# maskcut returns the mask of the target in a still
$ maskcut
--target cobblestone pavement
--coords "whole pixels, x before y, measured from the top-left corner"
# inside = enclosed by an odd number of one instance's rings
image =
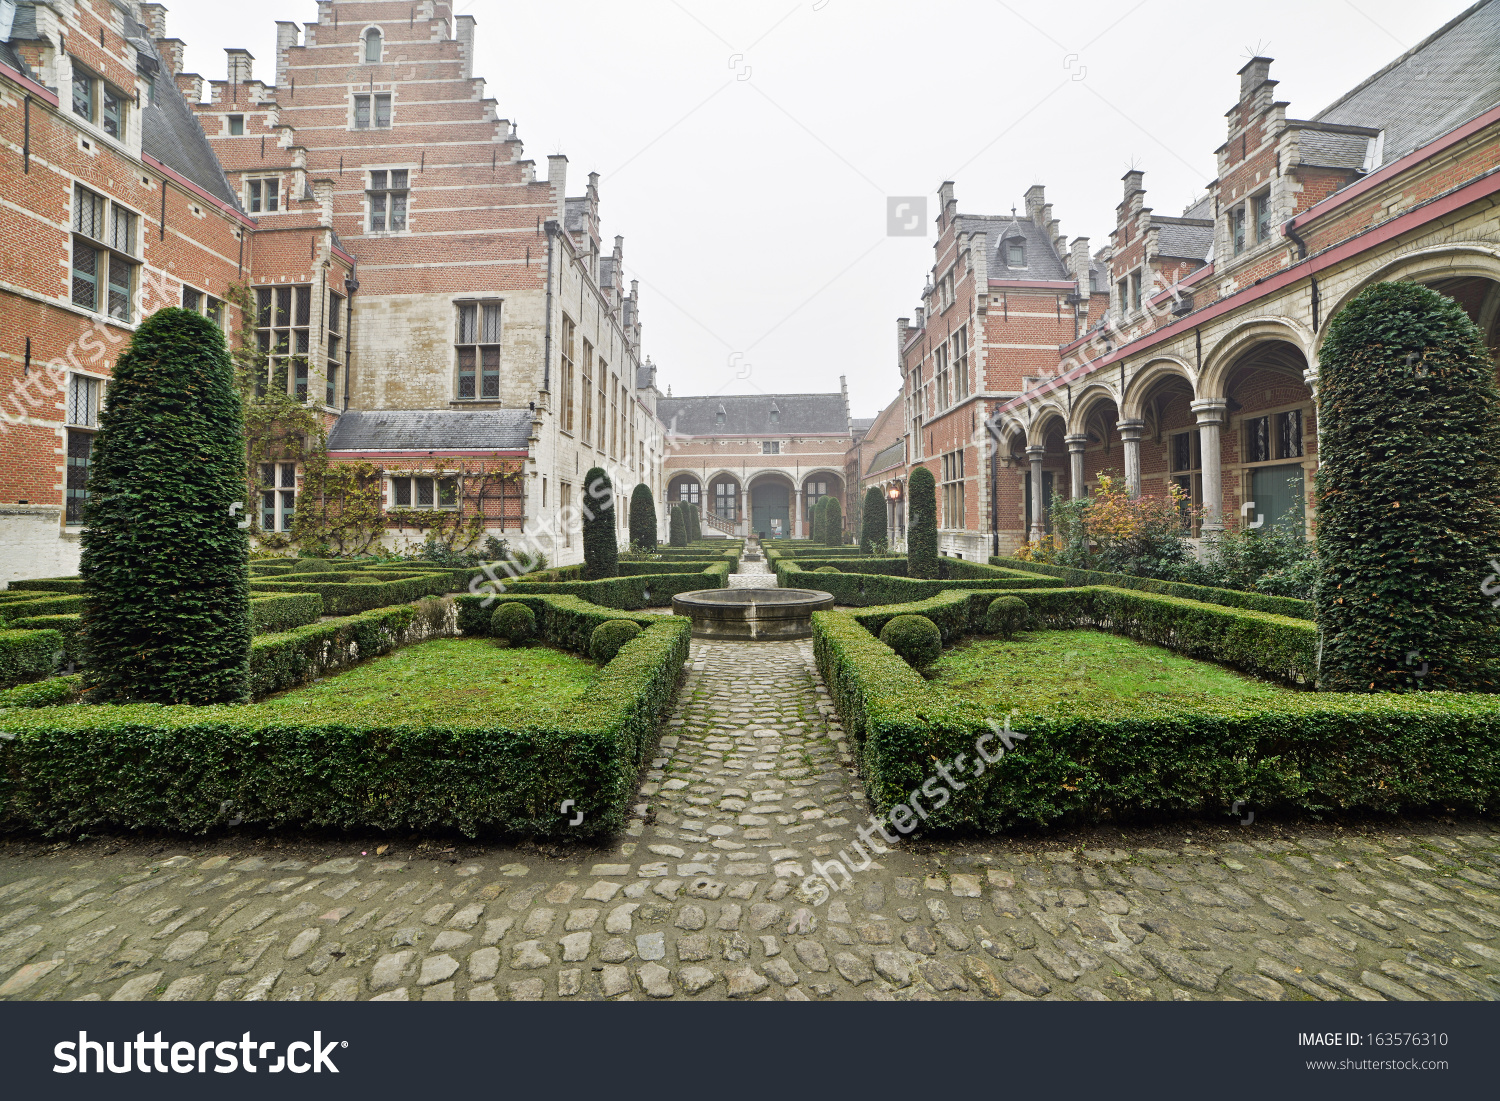
[[[779,588],[777,577],[763,559],[759,561],[741,561],[738,572],[728,576],[728,588]]]
[[[315,842],[264,836],[196,841],[97,840],[59,848],[15,839],[0,846],[0,998],[133,1000],[550,999],[1494,999],[1500,992],[1500,836],[1489,824],[1282,833],[1274,827],[1177,827],[1143,847],[1118,830],[1098,830],[1078,839],[904,840],[821,905],[802,884],[813,863],[845,850],[869,814],[807,643],[699,643],[627,832],[604,850],[481,846],[449,841]]]

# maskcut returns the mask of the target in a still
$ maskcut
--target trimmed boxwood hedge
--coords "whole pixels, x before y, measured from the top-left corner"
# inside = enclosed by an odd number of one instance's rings
[[[466,589],[470,576],[483,576],[477,570],[445,571],[408,575],[395,580],[345,581],[322,580],[327,576],[342,576],[317,574],[301,575],[289,579],[251,580],[251,596],[296,593],[316,593],[322,598],[325,615],[345,616],[379,608],[408,603],[429,595],[440,595],[452,591]]]
[[[104,828],[203,832],[235,819],[267,827],[406,830],[452,828],[472,836],[484,831],[582,837],[609,835],[623,828],[639,771],[688,653],[690,622],[678,617],[659,617],[604,668],[566,727],[491,727],[438,722],[420,726],[387,723],[378,715],[321,719],[314,713],[298,723],[257,718],[256,707],[114,706],[48,708],[0,713],[0,729],[15,737],[0,740],[0,825],[57,835]],[[573,800],[584,821],[575,828],[557,809],[565,799]],[[393,616],[411,609],[391,609],[358,619]]]
[[[80,595],[38,594],[38,599],[20,600],[0,604],[0,622],[9,623],[19,619],[44,616],[82,614],[85,599]]]
[[[53,670],[56,655],[64,649],[65,638],[62,632],[55,630],[18,630],[0,629],[0,688],[7,688],[14,685],[48,676]]]
[[[1393,813],[1437,804],[1485,814],[1500,804],[1500,700],[1491,695],[1295,693],[1252,707],[1230,701],[1185,711],[1144,700],[1126,714],[1083,712],[1060,718],[1011,714],[1009,728],[1025,738],[976,776],[975,744],[1001,720],[923,678],[847,613],[835,610],[813,614],[815,657],[846,729],[857,742],[862,774],[876,813],[885,814],[935,776],[934,763],[968,755],[959,771],[966,786],[941,809],[924,799],[932,827],[1000,832],[1018,825],[1120,818],[1135,813],[1222,813],[1238,800],[1257,808],[1342,809]],[[1119,591],[1134,601],[1171,599]],[[992,735],[985,748],[992,756],[1002,745]],[[1023,599],[1061,594],[1025,593]]]
[[[409,604],[311,624],[289,631],[256,637],[252,640],[250,658],[251,697],[255,699],[310,682],[313,678],[372,656],[389,652],[406,642],[417,641],[406,634],[416,618],[415,610]]]
[[[528,607],[536,618],[539,637],[548,643],[587,656],[593,631],[605,622],[628,619],[643,627],[663,619],[658,615],[622,616],[618,610],[604,607],[571,595],[521,595],[505,594],[493,598],[486,607],[486,597],[465,595],[456,598],[459,632],[466,636],[491,636],[493,611],[503,602],[516,602]]]
[[[506,583],[505,592],[511,594],[542,593],[579,596],[600,606],[630,610],[667,604],[678,593],[726,586],[730,562],[720,561],[701,571],[614,577],[592,581],[558,582],[549,583],[524,580]]]
[[[1245,608],[1293,618],[1312,620],[1314,615],[1312,602],[1251,592],[1163,581],[1119,573],[1078,569],[997,556],[989,559],[990,565],[1017,571],[1041,574],[1061,579],[1069,586],[1105,585],[1121,588],[1128,588],[1230,607]]]
[[[253,633],[257,635],[267,633],[282,632],[315,622],[323,615],[323,599],[318,593],[292,593],[281,595],[259,595],[252,592],[250,606]]]
[[[80,595],[84,592],[82,579],[76,575],[71,577],[15,580],[9,582],[6,592],[27,591],[38,591],[48,593]]]
[[[1062,587],[1062,581],[969,564],[987,570],[988,576],[949,580],[927,580],[882,574],[849,572],[838,574],[816,574],[816,567],[835,563],[840,569],[859,570],[862,563],[855,561],[845,564],[838,560],[809,561],[805,564],[783,558],[774,564],[779,586],[814,589],[832,593],[837,604],[862,607],[904,601],[920,600],[951,589],[1002,590],[1042,589]]]

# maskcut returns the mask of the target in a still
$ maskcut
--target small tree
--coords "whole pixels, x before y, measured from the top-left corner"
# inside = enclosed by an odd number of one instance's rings
[[[870,487],[866,492],[863,505],[860,544],[861,553],[871,553],[884,547],[888,540],[886,510],[883,496],[878,488]]]
[[[686,511],[689,543],[700,541],[702,538],[700,510],[698,504],[688,503],[685,507]]]
[[[585,560],[584,577],[589,580],[619,576],[618,543],[614,492],[611,480],[604,468],[594,467],[587,472],[584,483],[587,496],[584,507],[583,534],[583,545]]]
[[[167,307],[145,319],[117,363],[93,451],[81,555],[84,651],[90,700],[204,704],[246,701],[249,695],[250,618],[247,533],[243,529],[246,450],[243,415],[232,363],[219,326],[191,311]]]
[[[1098,491],[1092,497],[1060,503],[1051,510],[1055,524],[1060,521],[1059,540],[1043,540],[1063,549],[1057,556],[1064,564],[1166,580],[1175,580],[1191,554],[1184,530],[1195,514],[1183,491],[1173,483],[1165,496],[1143,494],[1132,496],[1125,484],[1107,475],[1100,475]],[[1093,545],[1092,558],[1086,563],[1076,560],[1089,555],[1089,543]]]
[[[1319,576],[1315,600],[1321,638],[1320,687],[1352,691],[1432,688],[1495,691],[1498,612],[1481,589],[1500,550],[1500,394],[1482,333],[1453,299],[1415,283],[1381,283],[1367,289],[1332,320],[1319,359],[1320,468],[1317,477],[1319,510],[1316,536]]]
[[[938,573],[936,482],[931,470],[925,466],[916,466],[908,480],[908,577],[935,579]]]
[[[826,515],[823,505],[823,499],[819,498],[810,509],[808,538],[814,543],[819,544],[824,544],[824,536]]]
[[[669,514],[669,544],[674,547],[686,547],[688,543],[686,505],[680,503],[671,507]]]
[[[649,551],[655,551],[658,543],[654,497],[648,484],[642,482],[637,484],[632,493],[629,521],[630,539],[632,546]]]
[[[823,501],[828,502],[823,518],[823,541],[830,546],[843,546],[843,510],[838,503],[838,496],[824,496]]]

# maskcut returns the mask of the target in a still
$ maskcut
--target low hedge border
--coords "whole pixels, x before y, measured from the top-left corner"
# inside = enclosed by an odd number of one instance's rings
[[[1163,581],[1124,574],[1071,568],[1004,557],[990,557],[989,564],[1017,571],[1042,574],[1060,579],[1070,586],[1104,585],[1119,588],[1127,588],[1230,607],[1244,608],[1298,619],[1311,620],[1315,617],[1311,601],[1218,588]]]
[[[345,616],[379,608],[408,603],[424,597],[467,588],[471,576],[484,576],[476,570],[445,571],[410,575],[394,580],[348,581],[325,581],[320,574],[298,575],[296,579],[267,581],[252,580],[250,584],[252,601],[259,596],[294,593],[316,593],[323,599],[324,615]]]
[[[383,724],[378,718],[288,722],[258,719],[254,707],[140,705],[19,709],[0,713],[0,729],[15,736],[0,740],[0,825],[59,835],[99,829],[159,829],[200,834],[234,819],[267,827],[403,830],[453,828],[471,836],[486,831],[579,837],[612,834],[623,828],[639,771],[687,655],[691,625],[678,617],[660,617],[605,666],[566,728]],[[394,609],[355,618],[380,619],[412,610]],[[573,811],[584,812],[581,826],[569,826]],[[566,816],[556,810],[568,798],[575,802]]]
[[[5,605],[22,601],[29,601],[56,596],[74,595],[70,594],[52,591],[30,590],[18,590],[14,591],[6,590],[0,592],[0,611],[2,611]]]
[[[813,589],[830,592],[838,604],[861,607],[922,600],[952,589],[973,589],[991,592],[1062,587],[1062,582],[1049,578],[1013,574],[1007,571],[996,570],[989,576],[943,580],[914,579],[895,575],[847,572],[838,574],[820,574],[815,571],[820,562],[806,566],[782,557],[774,566],[780,587]]]
[[[55,630],[32,630],[0,629],[0,689],[47,677],[52,673],[58,653],[64,650],[66,641],[62,632]]]
[[[457,627],[464,636],[491,636],[490,620],[496,607],[503,602],[522,603],[531,610],[537,621],[539,635],[544,641],[587,657],[592,633],[599,625],[612,620],[627,619],[643,627],[663,619],[660,615],[622,615],[619,610],[605,608],[576,596],[566,595],[520,595],[504,594],[488,600],[482,596],[462,595],[456,598],[458,612]]]
[[[81,595],[83,591],[83,584],[80,577],[74,577],[12,580],[8,584],[7,592],[24,591],[38,591],[46,593]]]
[[[253,635],[282,632],[316,622],[323,614],[323,599],[318,593],[290,593],[282,595],[251,595],[250,606]]]
[[[976,775],[976,744],[1004,717],[983,715],[976,707],[928,683],[846,612],[832,611],[813,614],[815,657],[846,729],[857,740],[860,765],[871,801],[882,816],[917,792],[935,774],[934,763],[967,754],[964,766],[951,765],[967,786],[940,808],[921,796],[929,827],[1002,831],[1020,825],[1121,818],[1138,813],[1219,813],[1241,801],[1259,809],[1355,810],[1393,813],[1438,805],[1486,814],[1500,804],[1500,698],[1490,695],[1296,693],[1252,709],[1230,702],[1188,712],[1144,703],[1126,715],[1082,713],[1061,718],[1012,714],[1009,728],[1022,736],[1012,750]],[[987,755],[1002,747],[998,738],[987,739]],[[1128,591],[1130,599],[1167,599]]]
[[[0,622],[8,624],[16,620],[44,616],[77,614],[82,612],[84,600],[83,595],[43,594],[36,599],[15,601],[0,605]]]
[[[602,607],[630,610],[670,604],[671,598],[681,592],[725,587],[729,570],[728,561],[720,561],[699,572],[687,572],[606,578],[592,581],[562,582],[539,582],[527,580],[507,582],[504,587],[505,594],[523,595],[542,594],[575,596]]]

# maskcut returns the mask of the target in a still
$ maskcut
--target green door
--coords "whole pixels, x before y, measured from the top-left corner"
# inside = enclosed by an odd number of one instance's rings
[[[1259,530],[1267,530],[1276,526],[1287,526],[1301,531],[1305,523],[1304,471],[1300,464],[1257,468],[1251,472],[1251,499],[1255,507],[1245,509],[1245,522],[1247,526],[1259,524]]]
[[[751,515],[753,530],[767,538],[788,538],[792,535],[790,527],[789,491],[786,486],[773,483],[754,486],[751,491],[752,501]]]

